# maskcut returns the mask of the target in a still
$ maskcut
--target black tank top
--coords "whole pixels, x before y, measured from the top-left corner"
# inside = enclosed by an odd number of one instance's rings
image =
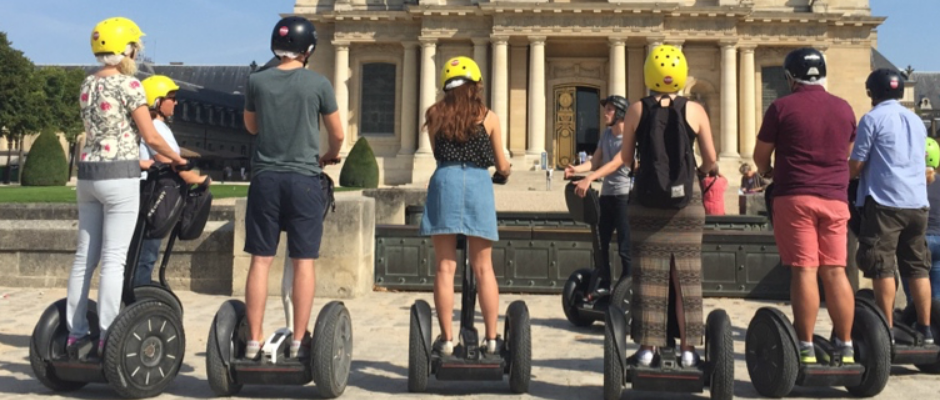
[[[474,132],[468,137],[466,142],[461,142],[447,138],[437,133],[434,137],[434,156],[436,160],[443,162],[471,162],[482,168],[487,168],[495,165],[495,155],[492,147],[492,143],[484,125],[481,123]]]

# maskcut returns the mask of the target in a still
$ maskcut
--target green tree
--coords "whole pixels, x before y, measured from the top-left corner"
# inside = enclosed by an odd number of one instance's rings
[[[50,129],[46,129],[39,136],[32,146],[28,157],[22,170],[20,182],[24,186],[64,186],[68,179],[68,165],[56,132]]]
[[[19,151],[19,159],[23,160],[23,140],[26,136],[40,131],[47,122],[48,107],[45,102],[42,84],[34,73],[34,65],[22,52],[13,48],[4,32],[0,32],[0,127],[6,128],[5,133],[9,143],[15,143]],[[10,157],[8,157],[5,181],[9,181],[10,165]]]
[[[46,128],[50,128],[57,132],[62,133],[69,145],[68,161],[69,165],[69,177],[71,177],[71,169],[74,164],[76,151],[75,147],[78,136],[84,131],[77,99],[81,85],[85,77],[84,71],[80,68],[66,69],[59,67],[46,67],[37,69],[36,74],[43,87],[45,102],[48,108],[48,118]]]
[[[374,188],[378,188],[379,171],[375,156],[366,138],[360,137],[349,153],[341,170],[339,182],[340,186],[347,187]]]

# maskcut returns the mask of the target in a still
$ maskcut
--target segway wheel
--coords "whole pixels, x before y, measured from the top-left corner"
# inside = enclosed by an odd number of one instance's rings
[[[206,345],[206,368],[209,385],[214,394],[220,397],[232,396],[240,392],[243,385],[235,381],[228,365],[244,347],[244,343],[237,343],[238,330],[245,316],[245,304],[237,300],[229,300],[222,305],[213,319]],[[219,339],[219,329],[226,333],[222,343]],[[223,353],[223,348],[228,349],[227,355]]]
[[[930,324],[933,336],[936,340],[940,340],[940,299],[933,299],[931,305],[931,313]],[[914,364],[918,369],[925,373],[940,374],[940,358],[937,361],[931,364]],[[912,326],[917,320],[916,309],[912,306],[907,307],[904,311],[903,321],[907,324]]]
[[[510,304],[506,312],[505,333],[509,356],[509,378],[510,388],[513,393],[528,393],[531,375],[531,337],[530,318],[527,306],[524,301],[518,300]]]
[[[882,392],[886,386],[890,374],[891,364],[891,352],[890,337],[885,324],[872,308],[856,302],[855,317],[852,329],[852,337],[855,350],[855,361],[866,367],[860,385],[845,388],[852,394],[859,397],[872,397]]]
[[[611,305],[617,305],[622,310],[623,310],[626,323],[626,334],[629,335],[632,324],[631,310],[633,291],[632,282],[632,278],[628,277],[624,277],[619,280],[614,289],[611,296]]]
[[[110,329],[105,350],[103,368],[105,376],[119,395],[128,398],[143,398],[156,396],[163,392],[176,376],[182,363],[185,352],[185,335],[179,315],[169,305],[150,300],[136,303],[124,309],[116,318]]]
[[[153,285],[147,285],[143,286],[138,286],[134,288],[134,295],[137,302],[140,302],[148,300],[159,301],[171,307],[182,320],[183,314],[183,308],[179,299],[171,292],[164,287]]]
[[[618,400],[621,398],[624,382],[625,373],[623,365],[624,361],[617,349],[614,336],[610,327],[605,327],[604,346],[604,400]]]
[[[65,345],[68,334],[66,311],[67,299],[61,299],[49,306],[43,313],[36,325],[30,338],[29,349],[29,358],[32,369],[37,379],[45,386],[53,391],[60,392],[74,391],[83,387],[88,383],[63,380],[56,375],[55,370],[48,360],[65,357],[66,353]],[[93,330],[92,335],[97,336],[98,325],[97,306],[94,301],[88,299],[86,315],[89,327]]]
[[[570,275],[563,288],[562,297],[562,304],[565,315],[569,322],[578,327],[587,327],[594,323],[593,319],[581,316],[578,311],[578,307],[587,290],[593,271],[589,269],[579,269]]]
[[[353,348],[353,330],[350,314],[342,302],[334,301],[326,304],[318,316],[314,331],[312,357],[313,379],[321,396],[325,398],[336,398],[343,393],[347,385],[351,364]]]
[[[725,311],[720,309],[710,312],[706,321],[705,344],[705,353],[709,368],[707,372],[709,376],[710,397],[714,400],[729,400],[734,398],[734,362],[733,337],[730,319]]]
[[[758,393],[765,397],[780,398],[790,393],[794,386],[798,375],[799,363],[797,351],[795,344],[795,335],[791,336],[792,327],[784,324],[789,322],[785,315],[778,310],[764,307],[758,310],[749,324],[746,334],[746,362],[750,379]]]
[[[431,317],[430,306],[424,300],[419,300],[411,307],[410,314],[409,347],[408,388],[409,392],[422,392],[426,390],[430,373],[430,360],[429,347],[431,343]],[[422,326],[428,328],[422,330]]]

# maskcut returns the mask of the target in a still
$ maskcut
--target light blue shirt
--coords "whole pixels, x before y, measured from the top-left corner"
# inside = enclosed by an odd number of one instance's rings
[[[166,123],[154,118],[153,123],[157,131],[161,136],[174,151],[179,154],[181,150],[171,130]],[[146,145],[146,144],[141,138],[139,146],[139,156],[140,160],[149,160],[153,159],[157,152]],[[143,171],[140,179],[145,180],[147,177],[147,172]]]
[[[918,116],[904,107],[897,100],[889,100],[880,103],[862,118],[859,124],[857,136],[850,160],[866,162],[860,174],[860,182],[856,203],[859,207],[863,206],[867,196],[871,196],[878,204],[895,208],[914,209],[929,207],[926,186],[926,164],[925,157],[927,132],[924,124]]]

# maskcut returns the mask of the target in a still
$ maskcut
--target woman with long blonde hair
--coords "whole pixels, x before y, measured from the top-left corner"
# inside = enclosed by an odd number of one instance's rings
[[[454,347],[452,323],[457,234],[467,235],[469,260],[477,280],[480,304],[485,326],[484,351],[494,355],[497,350],[498,285],[492,267],[492,242],[498,239],[494,192],[487,168],[495,165],[497,175],[506,178],[510,173],[510,165],[502,150],[499,118],[483,104],[481,72],[476,63],[467,57],[456,57],[446,63],[441,74],[441,85],[445,94],[443,99],[428,108],[424,127],[428,132],[438,165],[429,183],[427,198],[420,228],[420,234],[432,236],[436,259],[436,274],[434,288],[434,298],[442,334],[435,342],[433,349],[443,355],[452,355]]]

